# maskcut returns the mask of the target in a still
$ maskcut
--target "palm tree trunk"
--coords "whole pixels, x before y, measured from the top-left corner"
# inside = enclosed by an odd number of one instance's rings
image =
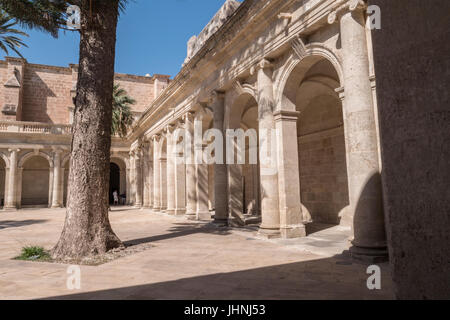
[[[81,8],[80,55],[76,102],[74,118],[68,192],[68,201],[65,224],[60,239],[52,253],[53,258],[58,260],[79,259],[84,257],[104,253],[123,244],[112,230],[108,217],[109,201],[110,150],[111,144],[112,100],[117,20],[118,16],[118,0],[100,1],[93,2],[92,12],[89,6],[89,0],[84,0]]]

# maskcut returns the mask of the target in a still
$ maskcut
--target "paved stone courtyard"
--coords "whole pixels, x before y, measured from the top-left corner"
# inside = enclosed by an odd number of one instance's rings
[[[259,240],[254,229],[218,229],[204,223],[189,221],[182,217],[175,217],[143,210],[122,207],[114,209],[110,216],[113,228],[121,239],[128,244],[151,243],[152,247],[148,250],[124,257],[97,267],[81,266],[81,291],[67,290],[67,265],[10,260],[19,254],[21,247],[28,245],[38,245],[50,249],[58,240],[64,221],[65,210],[33,209],[11,212],[0,212],[0,299],[38,299],[42,298],[73,299],[393,299],[388,264],[382,264],[382,291],[369,291],[366,286],[366,265],[354,263],[341,256],[335,256],[347,248],[348,242],[342,227],[316,226],[309,231],[318,231],[306,238],[293,240]]]

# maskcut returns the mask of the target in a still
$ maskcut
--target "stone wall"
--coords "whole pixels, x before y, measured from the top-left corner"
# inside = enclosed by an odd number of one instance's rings
[[[449,0],[371,0],[370,3],[380,6],[382,14],[381,30],[372,31],[377,82],[378,102],[383,168],[384,197],[391,266],[398,298],[419,299],[450,298],[450,134],[450,96],[448,87],[450,82],[450,29],[448,16],[450,5]]]
[[[70,114],[74,108],[72,98],[75,93],[78,68],[75,64],[67,68],[32,64],[28,64],[26,60],[6,57],[6,61],[0,61],[0,120],[10,120],[62,124],[69,124],[71,118]],[[144,111],[151,103],[167,86],[170,81],[168,76],[164,75],[144,76],[138,76],[123,74],[116,74],[116,83],[126,90],[129,96],[136,100],[136,104],[131,109],[138,115]],[[16,113],[7,112],[5,108],[9,105],[17,105]],[[17,68],[20,72],[15,74]]]
[[[47,160],[41,157],[33,157],[25,163],[22,174],[22,200],[21,202],[22,206],[26,206],[31,205],[35,206],[40,205],[49,205],[49,190],[50,168]]]
[[[62,68],[33,65],[28,65],[24,74],[22,116],[22,121],[26,121],[61,124],[69,124],[69,109],[72,105],[71,91],[72,85],[72,71],[68,68]]]
[[[304,207],[303,213],[306,220],[311,220],[315,222],[334,224],[339,224],[346,208],[349,204],[348,193],[347,173],[345,157],[345,144],[343,128],[341,127],[306,136],[299,137],[299,157],[300,179],[301,201]]]

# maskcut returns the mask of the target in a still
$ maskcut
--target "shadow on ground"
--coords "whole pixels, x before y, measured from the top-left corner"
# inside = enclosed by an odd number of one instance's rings
[[[11,221],[7,220],[9,221],[0,221],[0,230],[10,228],[15,228],[32,225],[35,224],[42,224],[47,222],[49,220],[31,220],[15,221]]]
[[[159,241],[181,237],[187,236],[200,233],[208,234],[221,235],[223,236],[231,234],[228,228],[218,228],[208,224],[188,223],[175,223],[173,227],[169,228],[168,233],[152,236],[144,238],[129,240],[124,242],[125,247],[131,246]]]
[[[279,300],[322,299],[393,299],[387,266],[382,266],[382,290],[370,291],[367,287],[366,265],[340,262],[346,257],[340,256],[330,258],[300,262],[226,273],[221,273],[150,284],[78,294],[52,297],[46,300],[90,300],[105,299],[109,300],[136,299],[140,300],[165,299],[179,299],[202,300],[206,299],[223,300],[235,299],[240,300],[260,299],[264,300],[271,299]]]

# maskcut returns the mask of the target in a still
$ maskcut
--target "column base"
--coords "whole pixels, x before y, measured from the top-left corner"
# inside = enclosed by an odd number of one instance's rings
[[[196,213],[191,211],[187,211],[185,215],[186,219],[189,220],[196,220]]]
[[[182,216],[186,214],[186,210],[184,209],[175,209],[175,215],[178,216]]]
[[[280,230],[281,238],[285,239],[302,238],[307,236],[306,232],[306,228],[305,225],[301,224],[302,225],[293,225],[281,227]]]
[[[15,207],[6,207],[6,205],[3,209],[3,211],[18,211],[18,208],[14,206]]]
[[[381,263],[389,261],[389,257],[387,248],[368,248],[358,247],[353,245],[349,250],[350,255],[352,259],[368,263]]]
[[[257,237],[263,239],[274,239],[282,237],[279,229],[274,229],[260,228],[257,234]]]
[[[229,224],[228,219],[214,219],[213,222],[214,225],[220,227],[228,227]]]
[[[211,220],[211,215],[209,211],[205,212],[197,212],[196,215],[196,220],[203,221],[207,221]]]
[[[175,215],[175,209],[169,209],[165,210],[165,213],[169,215]]]

